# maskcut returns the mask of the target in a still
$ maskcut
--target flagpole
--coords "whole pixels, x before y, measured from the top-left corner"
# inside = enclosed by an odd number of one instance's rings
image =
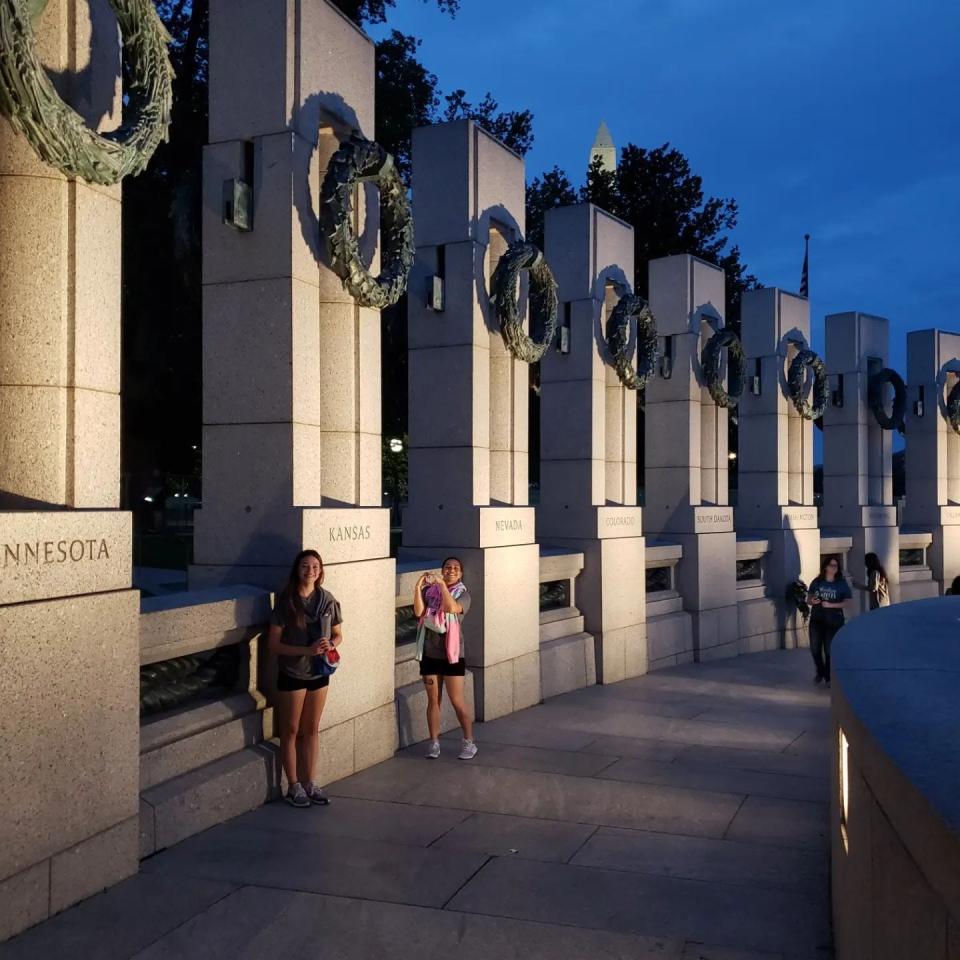
[[[803,297],[809,298],[809,247],[810,233],[804,234],[805,248],[804,257],[802,269],[799,294]]]

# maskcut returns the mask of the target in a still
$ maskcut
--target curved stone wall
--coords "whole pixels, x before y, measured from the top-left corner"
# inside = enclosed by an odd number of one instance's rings
[[[832,891],[836,957],[840,960],[957,960],[960,953],[960,598],[945,597],[895,605],[855,619],[838,634],[833,651],[833,693]]]

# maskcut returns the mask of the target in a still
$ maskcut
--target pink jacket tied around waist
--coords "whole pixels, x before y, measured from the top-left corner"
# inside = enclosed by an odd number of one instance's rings
[[[456,614],[443,612],[443,592],[439,585],[431,584],[424,592],[425,610],[418,622],[416,660],[423,660],[425,630],[446,635],[445,647],[448,663],[455,664],[460,660],[462,645],[461,640],[460,617]],[[456,601],[466,589],[461,580],[449,591]]]

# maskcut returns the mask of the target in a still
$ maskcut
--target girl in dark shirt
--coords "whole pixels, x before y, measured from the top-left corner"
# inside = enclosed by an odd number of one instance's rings
[[[852,594],[849,586],[842,575],[839,558],[834,555],[823,558],[820,575],[810,585],[807,600],[812,609],[810,621],[810,649],[816,668],[815,683],[825,682],[830,687],[830,651],[833,638],[845,622],[843,603],[851,598]]]
[[[339,657],[335,652],[342,640],[340,607],[332,594],[322,588],[324,574],[321,556],[315,550],[304,550],[294,559],[286,586],[279,596],[271,618],[268,639],[270,652],[278,657],[278,675],[277,682],[282,766],[288,782],[287,801],[295,807],[308,807],[312,804],[326,805],[330,801],[325,793],[313,780],[319,736],[319,726],[327,695],[329,675],[322,673],[317,660],[323,656]]]

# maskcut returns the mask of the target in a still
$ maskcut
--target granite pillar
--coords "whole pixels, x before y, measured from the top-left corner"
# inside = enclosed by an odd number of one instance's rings
[[[633,228],[590,203],[549,210],[545,220],[545,254],[555,274],[562,311],[569,312],[569,353],[550,349],[541,362],[541,495],[536,517],[540,543],[584,552],[585,566],[576,581],[576,598],[587,631],[595,637],[596,675],[599,682],[610,683],[646,672],[645,563],[641,508],[637,506],[637,396],[621,384],[606,348],[606,321],[622,294],[630,290],[634,252]]]
[[[43,163],[4,118],[0,117],[0,470],[0,836],[0,888],[17,891],[14,897],[0,897],[0,940],[136,872],[138,859],[138,594],[131,589],[131,514],[120,511],[120,264],[121,188],[89,185]],[[120,48],[115,19],[106,0],[51,0],[34,25],[39,50],[60,94],[94,129],[114,129],[120,121]]]
[[[474,603],[466,627],[466,659],[474,677],[477,717],[486,721],[540,701],[538,596],[539,554],[535,539],[533,508],[528,505],[528,365],[513,358],[503,341],[490,299],[491,277],[508,244],[524,235],[524,161],[470,120],[419,128],[413,134],[413,194],[417,256],[408,299],[410,430],[409,471],[410,501],[403,520],[403,556],[425,556],[438,563],[449,552],[460,556]],[[443,292],[442,310],[430,309],[428,293],[439,286]]]
[[[785,602],[786,587],[798,578],[809,584],[819,571],[820,542],[817,511],[813,494],[813,421],[802,418],[790,398],[786,379],[790,364],[800,350],[809,348],[810,325],[808,300],[773,287],[745,292],[741,308],[741,332],[752,389],[748,386],[739,403],[738,500],[735,512],[738,535],[766,540],[771,548],[764,560],[763,579],[769,601],[775,604],[780,635],[768,638],[767,646],[792,648],[809,642],[793,607]]]
[[[736,539],[728,492],[728,417],[726,409],[717,407],[708,391],[700,367],[701,349],[714,332],[724,326],[725,278],[722,269],[687,254],[652,260],[649,266],[649,300],[663,344],[662,374],[649,382],[646,389],[644,522],[647,538],[681,543],[684,555],[677,569],[676,586],[692,619],[695,660],[737,655],[739,631],[736,592]]]
[[[882,429],[868,404],[869,379],[887,366],[889,327],[887,319],[850,311],[825,317],[826,363],[832,393],[824,415],[824,499],[820,523],[825,535],[847,535],[853,538],[845,575],[863,583],[866,578],[864,555],[870,552],[876,553],[889,576],[891,603],[899,599],[899,530],[892,489],[893,432]],[[866,592],[854,591],[854,601],[847,605],[848,616],[868,610]]]
[[[210,8],[210,144],[204,149],[203,259],[203,507],[195,516],[193,588],[245,583],[277,590],[283,585],[295,554],[306,547],[318,550],[325,564],[325,585],[341,601],[345,647],[321,726],[322,738],[348,745],[365,729],[363,749],[342,751],[347,761],[321,764],[321,777],[331,780],[388,757],[397,745],[393,708],[395,563],[389,556],[389,511],[381,508],[380,417],[380,312],[356,304],[330,265],[320,226],[320,188],[331,156],[352,132],[374,138],[374,44],[327,0],[212,0]],[[369,183],[358,191],[356,228],[370,270],[378,272],[379,213],[376,190]],[[227,222],[225,200],[237,179],[252,188],[252,230],[238,230]]]
[[[927,562],[941,593],[950,588],[954,578],[960,574],[960,437],[946,419],[946,399],[960,378],[960,334],[937,330],[924,330],[907,333],[907,356],[908,390],[906,412],[906,498],[902,520],[905,528],[930,533],[933,539],[927,550]]]

